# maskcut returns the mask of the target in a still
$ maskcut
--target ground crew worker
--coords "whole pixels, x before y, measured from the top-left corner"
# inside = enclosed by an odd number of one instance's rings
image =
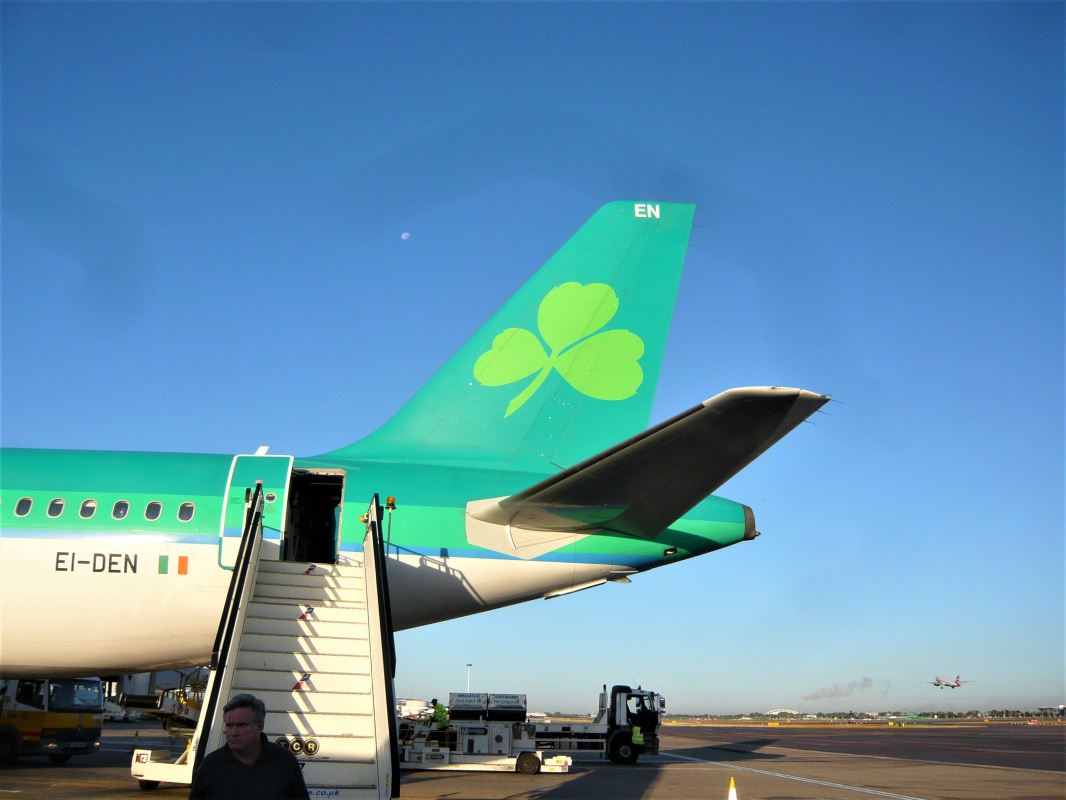
[[[654,728],[654,722],[652,718],[653,713],[646,705],[643,697],[637,698],[637,706],[635,712],[631,714],[632,726],[632,733],[631,740],[634,745],[641,746],[645,744],[642,727],[650,729]]]
[[[433,708],[432,717],[432,721],[439,731],[447,727],[449,723],[449,714],[447,708],[434,697],[431,701]]]
[[[449,721],[449,713],[446,707],[435,698],[430,701],[433,708],[431,719],[431,729],[427,735],[427,744],[431,742],[446,742],[446,734],[442,732],[448,727]]]
[[[639,725],[634,724],[632,727],[632,733],[631,740],[634,745],[643,747],[644,743],[644,739],[643,734]]]

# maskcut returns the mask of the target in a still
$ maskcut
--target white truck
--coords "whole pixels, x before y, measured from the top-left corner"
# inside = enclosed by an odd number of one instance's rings
[[[535,725],[535,745],[537,749],[548,752],[602,753],[614,763],[628,765],[636,763],[641,753],[658,754],[661,723],[666,704],[662,695],[640,688],[634,689],[626,685],[614,685],[609,693],[605,684],[599,696],[598,711],[593,723],[539,723]]]
[[[526,695],[520,694],[452,693],[449,698],[449,723],[439,730],[430,719],[400,720],[401,769],[433,769],[511,771],[527,774],[569,771],[573,758],[566,753],[599,753],[620,764],[634,764],[642,753],[658,754],[659,732],[665,700],[654,692],[617,685],[608,693],[605,686],[600,695],[598,712],[592,723],[566,723],[532,722],[527,719]]]

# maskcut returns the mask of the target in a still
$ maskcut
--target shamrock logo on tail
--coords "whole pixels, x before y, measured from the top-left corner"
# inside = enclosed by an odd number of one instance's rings
[[[484,386],[502,386],[536,375],[508,405],[505,416],[509,416],[528,401],[554,369],[576,390],[588,396],[603,400],[622,400],[634,395],[644,379],[639,360],[644,352],[644,344],[640,337],[628,330],[618,329],[595,333],[610,321],[616,313],[619,305],[617,295],[610,285],[599,283],[585,285],[569,281],[550,290],[539,305],[537,323],[541,338],[525,328],[507,328],[494,338],[491,349],[481,354],[474,365],[473,376]],[[541,339],[549,346],[546,351]]]

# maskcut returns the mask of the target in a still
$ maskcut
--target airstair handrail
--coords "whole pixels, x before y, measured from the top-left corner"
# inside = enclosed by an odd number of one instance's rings
[[[210,669],[215,670],[219,662],[218,658],[224,635],[235,604],[235,599],[243,589],[249,559],[248,536],[256,511],[261,512],[263,503],[261,482],[257,482],[255,493],[249,500],[250,490],[246,490],[245,513],[244,526],[235,565],[231,573],[231,578],[215,639],[212,647]]]
[[[396,666],[396,660],[394,640],[394,630],[391,611],[391,601],[388,583],[387,570],[387,554],[381,534],[381,507],[377,494],[373,497],[374,517],[376,525],[373,531],[372,540],[375,552],[375,568],[380,606],[384,613],[385,623],[382,627],[383,644],[389,657],[390,677],[395,678]]]
[[[227,663],[232,642],[240,599],[243,595],[253,555],[257,550],[262,531],[263,495],[262,482],[257,482],[254,494],[247,505],[244,526],[236,562],[232,573],[224,607],[213,647],[210,667],[212,672],[217,674],[218,667]],[[207,733],[218,707],[218,699],[224,682],[220,680],[209,681],[209,690],[205,698],[200,712],[206,726],[198,741],[195,763],[199,764],[206,753],[209,737]]]
[[[392,776],[391,787],[391,797],[396,798],[400,797],[400,766],[398,734],[395,712],[395,698],[394,683],[396,667],[395,647],[387,573],[387,557],[381,531],[382,507],[378,496],[375,492],[372,499],[367,518],[367,532],[364,538],[364,552],[369,544],[372,554],[380,624],[381,646],[383,657],[382,662],[387,669],[385,714],[388,722]]]

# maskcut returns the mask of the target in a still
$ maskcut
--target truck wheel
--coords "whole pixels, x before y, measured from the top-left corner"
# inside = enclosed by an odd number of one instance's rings
[[[536,754],[527,752],[519,755],[517,760],[516,771],[521,774],[528,775],[534,775],[539,773],[541,768],[541,763]]]
[[[71,759],[71,754],[55,753],[57,754],[48,754],[48,758],[53,764],[60,765],[67,763]]]
[[[160,786],[160,781],[139,779],[138,782],[139,788],[144,791],[151,791],[156,789]]]
[[[618,735],[611,742],[609,748],[608,757],[613,763],[625,765],[631,765],[636,763],[639,755],[639,749],[633,744],[629,735]]]

